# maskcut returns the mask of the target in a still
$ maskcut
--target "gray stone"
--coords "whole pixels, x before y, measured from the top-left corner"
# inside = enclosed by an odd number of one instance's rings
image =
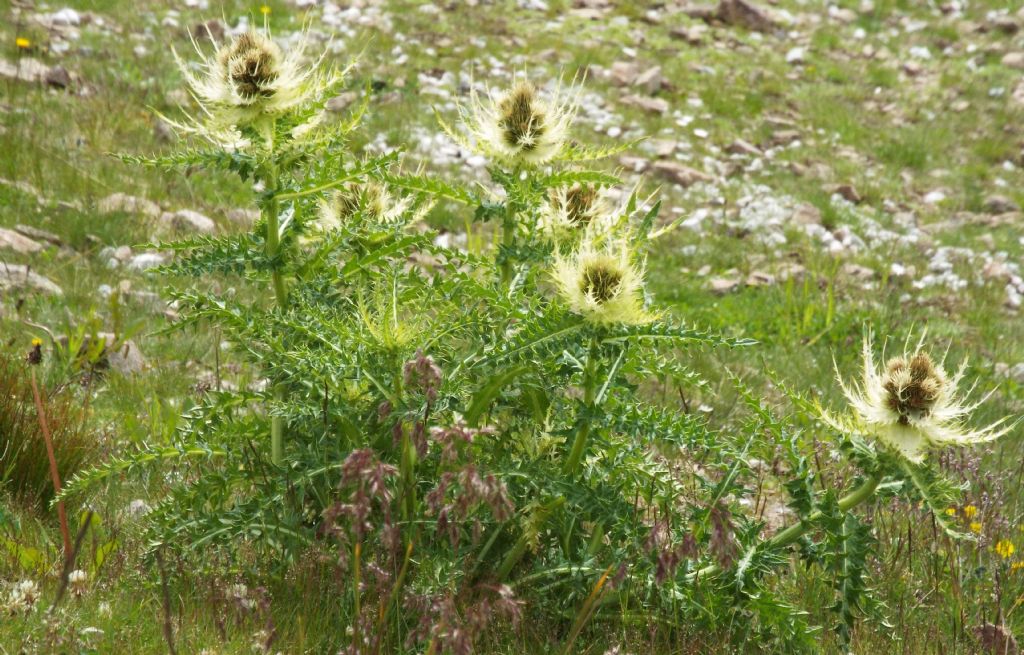
[[[55,246],[60,247],[64,245],[60,237],[53,233],[33,226],[19,224],[14,226],[14,231],[21,235],[37,241],[43,241]]]
[[[21,254],[29,254],[37,252],[43,249],[43,245],[32,239],[24,236],[13,230],[0,228],[0,248],[9,249]]]
[[[726,151],[731,154],[739,155],[758,156],[762,154],[758,148],[752,144],[742,139],[737,139],[727,146]]]
[[[16,289],[35,291],[50,295],[59,296],[63,295],[62,289],[51,280],[32,271],[29,266],[0,262],[0,292]]]
[[[50,69],[47,65],[31,57],[21,57],[17,61],[11,62],[4,60],[0,60],[0,78],[4,78],[12,80],[35,83],[42,82],[45,78]]]
[[[1005,66],[1020,70],[1024,70],[1024,52],[1018,52],[1010,52],[1003,56],[1001,63]]]
[[[1002,214],[1012,212],[1020,211],[1020,206],[1013,200],[1005,196],[997,194],[989,195],[984,201],[983,206],[985,212],[991,214]]]
[[[700,182],[710,182],[713,178],[707,174],[674,161],[668,160],[654,162],[652,166],[653,171],[661,177],[669,181],[686,188]]]
[[[101,199],[97,204],[97,211],[104,214],[119,212],[142,215],[148,218],[157,218],[161,216],[161,209],[157,204],[147,199],[118,192]]]
[[[715,13],[718,20],[729,25],[744,27],[752,31],[769,32],[776,28],[776,22],[765,10],[747,0],[721,0]]]
[[[348,91],[340,94],[328,100],[325,106],[328,112],[342,113],[358,99],[358,94],[354,92]]]
[[[172,213],[164,213],[161,220],[167,224],[175,230],[186,232],[197,232],[205,234],[212,234],[216,229],[216,225],[213,220],[206,216],[195,211],[186,209],[182,209]]]
[[[708,282],[708,289],[713,293],[717,295],[723,295],[731,292],[740,286],[740,281],[738,277],[713,277]]]
[[[820,225],[822,221],[822,216],[820,210],[813,205],[804,203],[795,208],[792,218],[793,222],[800,225]]]
[[[669,103],[663,99],[633,94],[620,97],[620,103],[637,107],[651,113],[660,114],[666,114],[670,108]]]

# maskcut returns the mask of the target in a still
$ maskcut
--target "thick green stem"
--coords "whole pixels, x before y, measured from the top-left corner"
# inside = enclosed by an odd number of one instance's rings
[[[508,255],[508,249],[514,245],[515,233],[515,219],[514,212],[509,208],[503,222],[502,233],[502,244],[505,249],[504,258],[502,261],[500,269],[502,286],[506,286],[511,282],[513,271],[513,263],[511,259]]]
[[[418,458],[415,445],[412,441],[407,431],[403,425],[400,443],[401,452],[400,457],[400,475],[402,482],[402,511],[404,520],[411,520],[415,516],[416,506],[416,492],[415,469]]]
[[[768,542],[768,548],[775,549],[783,548],[795,542],[809,530],[819,520],[824,516],[823,512],[815,511],[808,517],[777,533]],[[854,508],[873,497],[882,479],[880,475],[869,475],[862,484],[838,501],[838,507],[840,511],[845,512]],[[705,567],[689,576],[690,580],[714,576],[721,572],[722,568],[718,564]]]
[[[272,285],[277,306],[281,309],[287,308],[287,293],[284,280],[277,261],[280,249],[280,236],[279,209],[278,200],[272,196],[264,207],[264,215],[266,223],[266,234],[265,255],[272,263]],[[271,459],[274,465],[280,466],[283,462],[284,425],[283,418],[275,416],[271,420]],[[272,168],[267,172],[266,183],[272,191],[276,190],[278,181],[276,169]],[[274,390],[274,397],[276,403],[284,400],[284,390],[278,385]]]
[[[769,546],[775,548],[785,547],[796,541],[810,529],[811,525],[823,516],[822,512],[818,511],[813,513],[808,519],[802,520],[776,534],[769,542]],[[873,496],[881,480],[881,476],[871,475],[863,483],[849,494],[839,500],[838,505],[840,511],[847,511],[861,504]]]
[[[500,268],[501,281],[503,286],[507,286],[512,280],[514,267],[512,259],[508,255],[509,251],[515,244],[515,239],[517,224],[517,217],[515,196],[518,195],[513,186],[506,189],[505,212],[502,225],[502,245],[505,251]],[[514,180],[519,181],[520,170],[516,168],[512,175]]]
[[[596,377],[598,362],[600,355],[599,343],[597,337],[593,337],[589,351],[586,367],[583,374],[584,406],[588,412],[592,410],[597,390]],[[586,447],[591,430],[591,421],[588,415],[582,422],[578,429],[568,457],[563,467],[563,474],[574,476],[578,473]]]

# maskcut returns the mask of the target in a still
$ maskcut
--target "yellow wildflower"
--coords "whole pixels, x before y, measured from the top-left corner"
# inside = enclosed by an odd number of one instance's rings
[[[26,49],[31,46],[31,42],[28,38],[22,37],[17,37],[15,41],[16,46],[20,49]]]
[[[1016,571],[1021,569],[1024,568],[1024,561],[1016,561],[1011,564],[1011,570]]]
[[[1009,539],[1004,539],[997,542],[994,547],[995,552],[1004,559],[1010,558],[1015,553],[1015,546]]]
[[[976,506],[972,505],[966,505],[963,509],[964,516],[968,519],[972,519],[976,516],[978,511]]]
[[[36,337],[32,339],[31,343],[32,347],[35,347],[42,346],[43,342],[41,338],[37,337]]]
[[[982,524],[979,522],[971,522],[969,526],[972,532],[980,534],[982,529]]]
[[[950,507],[945,510],[946,515],[951,516],[951,517],[956,515],[957,511],[955,507]]]
[[[266,15],[267,15],[271,12],[271,8],[267,5],[261,5],[260,10],[261,14]]]

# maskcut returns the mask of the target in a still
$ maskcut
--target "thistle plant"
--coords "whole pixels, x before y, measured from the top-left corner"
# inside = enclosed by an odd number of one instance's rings
[[[215,144],[236,150],[245,163],[237,170],[265,189],[259,201],[265,231],[263,255],[270,269],[271,288],[276,305],[283,311],[288,308],[287,269],[287,251],[281,247],[283,233],[281,219],[282,203],[280,190],[290,162],[331,145],[341,134],[327,130],[317,134],[317,125],[321,121],[324,102],[343,81],[343,74],[335,68],[323,74],[316,65],[310,67],[305,64],[306,39],[285,55],[273,39],[265,26],[263,32],[248,31],[217,47],[213,55],[206,58],[198,44],[193,43],[202,59],[198,75],[176,52],[175,56],[186,82],[200,107],[201,115],[184,123],[168,121],[181,131],[194,133]],[[271,430],[271,458],[274,465],[282,466],[284,455],[284,425],[281,416],[273,416]],[[284,389],[276,385],[274,395],[275,402],[284,402]],[[293,200],[302,192],[289,196]]]
[[[564,639],[568,650],[591,622],[629,616],[740,640],[752,637],[789,653],[813,648],[806,616],[767,585],[793,552],[826,572],[836,592],[838,624],[844,633],[872,605],[866,563],[872,548],[872,528],[853,511],[880,493],[929,507],[953,537],[962,537],[943,516],[958,490],[923,458],[929,447],[991,440],[1010,430],[1010,424],[969,431],[962,422],[976,405],[963,403],[956,392],[965,368],[950,377],[918,347],[876,371],[867,342],[863,383],[841,385],[852,405],[848,415],[824,411],[779,381],[803,416],[786,422],[735,379],[746,414],[720,429],[671,398],[710,388],[691,366],[694,350],[754,347],[740,332],[722,336],[685,323],[661,308],[644,288],[645,265],[655,239],[674,225],[612,173],[582,169],[630,144],[595,150],[569,141],[580,88],[546,90],[518,76],[506,89],[471,94],[447,133],[490,158],[490,183],[467,187],[426,172],[402,173],[395,154],[372,158],[346,149],[363,108],[343,122],[325,119],[321,108],[345,80],[321,58],[308,69],[263,32],[238,36],[185,75],[202,107],[202,116],[178,124],[204,144],[167,157],[125,159],[171,169],[196,166],[233,173],[255,184],[262,218],[250,232],[171,243],[178,255],[165,271],[198,279],[188,288],[171,290],[186,326],[212,324],[233,344],[235,353],[270,381],[269,387],[209,394],[187,414],[175,444],[158,444],[74,478],[63,495],[173,460],[179,469],[146,519],[154,548],[219,549],[250,558],[261,576],[285,576],[296,561],[330,547],[346,582],[339,591],[350,636],[336,646],[354,653],[395,650],[408,642],[432,652],[480,633],[479,608],[504,607],[509,615],[576,616]],[[428,209],[471,217],[496,236],[496,247],[472,253],[440,245],[425,216]],[[757,460],[782,460],[774,475],[796,519],[774,533],[743,503],[759,495],[764,476],[753,469]],[[850,493],[818,484],[807,435],[809,418],[830,425],[845,459],[829,479],[854,478]],[[261,302],[202,288],[210,272],[234,274]],[[260,438],[271,433],[269,455]]]

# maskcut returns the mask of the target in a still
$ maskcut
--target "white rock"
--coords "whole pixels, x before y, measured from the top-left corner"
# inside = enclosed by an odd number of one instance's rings
[[[152,252],[147,252],[136,255],[127,263],[127,267],[133,270],[144,271],[163,265],[166,261],[166,257],[160,253]]]
[[[62,8],[50,16],[51,22],[56,25],[73,26],[77,26],[81,24],[81,15],[75,10],[71,8]]]
[[[162,215],[161,220],[169,225],[176,230],[191,232],[197,232],[205,234],[212,234],[216,229],[216,225],[213,220],[206,216],[195,211],[186,209],[182,209],[172,213],[166,213]]]
[[[22,254],[29,254],[37,252],[43,249],[43,245],[10,229],[0,228],[0,248],[9,249]]]
[[[29,289],[52,295],[59,296],[63,295],[62,289],[49,279],[32,271],[29,266],[0,262],[0,292],[5,292],[11,289]]]
[[[118,212],[133,214],[140,214],[148,218],[158,218],[161,214],[161,209],[157,204],[147,199],[118,192],[110,195],[100,200],[97,204],[97,211],[104,214]]]

